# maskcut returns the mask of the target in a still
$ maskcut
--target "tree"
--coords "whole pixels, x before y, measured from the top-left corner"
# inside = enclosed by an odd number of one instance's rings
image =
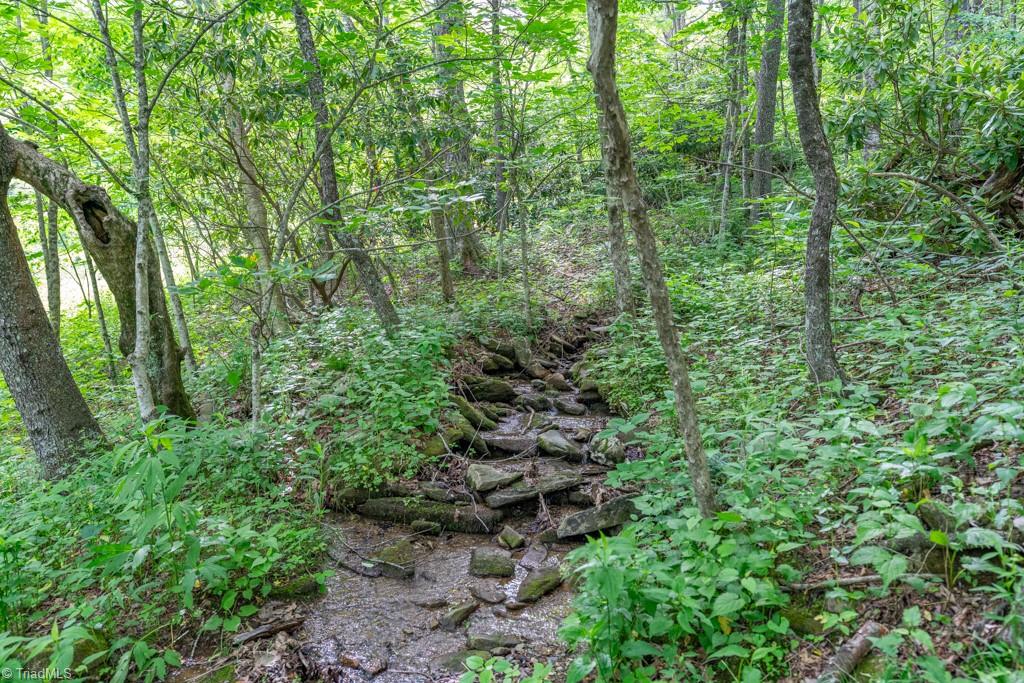
[[[591,50],[588,66],[594,81],[599,111],[605,120],[604,156],[607,176],[621,198],[635,237],[642,271],[660,343],[665,355],[674,392],[675,409],[679,429],[684,438],[687,463],[695,501],[702,515],[710,518],[717,508],[709,469],[699,429],[687,365],[673,319],[671,304],[646,206],[637,180],[632,157],[628,125],[616,83],[615,64],[618,0],[586,0]]]
[[[819,383],[843,378],[833,344],[830,303],[831,290],[830,238],[837,211],[838,178],[829,144],[822,123],[812,50],[813,20],[814,9],[812,0],[789,0],[788,54],[791,83],[800,139],[806,161],[814,179],[815,197],[807,236],[804,279],[806,355],[812,378]]]
[[[147,261],[153,262],[152,247],[143,230],[141,244],[137,241],[138,224],[128,218],[117,209],[103,188],[85,183],[70,171],[41,154],[32,145],[7,137],[6,150],[15,158],[14,177],[26,182],[51,200],[56,201],[73,219],[80,238],[102,274],[117,303],[120,325],[119,349],[129,359],[134,353],[139,336],[137,331],[136,262],[140,248],[148,250]],[[152,386],[155,405],[165,406],[172,414],[187,418],[195,416],[183,385],[180,368],[182,356],[174,337],[158,272],[148,271],[146,334],[149,361],[144,368],[148,383]]]
[[[22,157],[15,148],[17,144],[0,124],[0,368],[20,414],[44,475],[49,478],[60,478],[84,455],[87,442],[100,436],[100,429],[92,415],[61,353],[56,335],[48,320],[30,271],[7,200],[9,187]]]
[[[772,189],[772,176],[774,132],[779,67],[785,8],[784,0],[767,0],[767,22],[756,86],[756,117],[753,140],[753,171],[751,193],[751,221],[758,221],[763,214],[762,207],[758,200],[770,196]]]
[[[384,328],[394,328],[399,324],[399,319],[376,268],[359,238],[341,228],[340,192],[338,186],[333,145],[331,140],[332,128],[325,94],[323,77],[309,20],[302,0],[295,0],[293,4],[293,16],[301,54],[308,66],[307,89],[315,117],[316,154],[319,163],[320,181],[317,186],[321,203],[321,219],[341,245],[343,250],[353,261],[363,289],[369,298]],[[328,250],[330,236],[325,236],[328,243],[324,245]]]

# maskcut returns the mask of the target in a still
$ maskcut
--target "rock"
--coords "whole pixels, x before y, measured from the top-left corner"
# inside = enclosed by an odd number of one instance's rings
[[[506,594],[496,588],[474,584],[469,587],[470,595],[479,600],[491,604],[503,603],[507,598]]]
[[[526,569],[535,569],[541,566],[544,561],[547,557],[548,551],[546,546],[539,544],[532,544],[518,563]]]
[[[817,618],[819,613],[810,608],[797,605],[790,605],[782,608],[780,612],[789,622],[791,630],[798,635],[820,635],[824,634],[825,630],[823,622]]]
[[[538,440],[539,450],[548,455],[555,457],[563,457],[571,461],[582,461],[583,451],[581,447],[567,438],[560,430],[550,430],[539,435]]]
[[[535,602],[548,593],[560,586],[563,580],[558,566],[551,566],[530,571],[524,579],[520,586],[516,596],[517,602],[530,603]]]
[[[552,373],[545,378],[548,387],[556,391],[571,391],[572,388],[561,373]]]
[[[511,384],[496,378],[479,375],[466,375],[463,380],[475,400],[479,401],[504,402],[508,403],[515,400],[516,394]]]
[[[447,630],[454,630],[464,622],[479,607],[479,603],[475,600],[466,600],[453,606],[438,620],[441,627]]]
[[[599,439],[591,444],[590,460],[601,465],[610,467],[625,461],[625,446],[617,437],[613,436],[612,437]]]
[[[485,464],[473,463],[467,469],[465,479],[467,487],[471,490],[480,493],[491,491],[497,488],[503,487],[515,482],[523,477],[522,472],[507,472]]]
[[[592,507],[594,503],[593,497],[589,491],[576,489],[569,491],[567,496],[569,503],[582,507]]]
[[[491,607],[491,612],[494,616],[503,618],[508,616],[508,611],[504,604],[498,604]]]
[[[514,357],[517,364],[524,369],[530,367],[532,360],[532,353],[529,342],[526,338],[520,337],[513,340]]]
[[[417,520],[435,523],[444,529],[466,533],[493,533],[503,518],[501,511],[482,508],[458,507],[451,504],[425,500],[412,497],[389,497],[369,500],[357,508],[362,516],[396,522],[409,523]]]
[[[316,594],[320,592],[320,584],[313,576],[302,576],[295,579],[278,584],[273,584],[267,596],[272,599],[285,600],[293,600],[302,598]]]
[[[578,380],[578,387],[581,392],[592,392],[599,393],[599,387],[596,381],[590,378],[579,378],[578,376],[574,375]]]
[[[541,379],[533,379],[530,383],[532,387],[538,391],[545,391],[547,384]]]
[[[413,532],[420,534],[439,536],[443,530],[442,526],[439,524],[425,520],[414,520],[410,525]]]
[[[473,498],[471,494],[453,490],[446,485],[438,482],[422,482],[420,485],[420,491],[423,495],[431,500],[442,502],[472,502]]]
[[[478,577],[509,577],[514,575],[515,563],[508,551],[496,548],[484,547],[477,547],[472,550],[469,567],[469,573]]]
[[[567,472],[558,472],[539,478],[536,482],[532,483],[521,481],[507,488],[496,491],[487,496],[485,500],[488,506],[492,508],[498,508],[513,504],[536,499],[538,494],[547,494],[573,487],[579,485],[583,479],[577,473],[565,471]]]
[[[631,516],[637,512],[631,496],[622,496],[611,501],[598,506],[569,515],[562,520],[557,530],[557,535],[559,539],[586,534],[620,525],[629,521]]]
[[[539,543],[552,544],[558,541],[557,532],[556,528],[549,528],[544,530],[535,536],[535,541]]]
[[[383,575],[392,578],[411,578],[415,571],[415,552],[411,543],[404,539],[384,548],[370,558]]]
[[[491,449],[517,454],[528,450],[536,446],[536,441],[535,437],[510,434],[483,434],[481,436],[485,444]]]
[[[503,355],[495,353],[486,353],[481,361],[481,368],[486,373],[498,373],[510,371],[514,369],[515,365],[513,361],[507,357]]]
[[[468,645],[471,649],[475,649],[492,651],[499,648],[513,648],[523,643],[527,642],[527,639],[517,634],[489,632],[482,629],[471,629],[468,634]]]
[[[525,369],[526,373],[531,377],[537,380],[543,380],[552,373],[550,371],[538,362],[534,361],[529,364]]]
[[[553,402],[556,409],[568,415],[582,415],[587,411],[585,406],[570,399],[564,398],[556,398]]]
[[[512,342],[502,339],[486,336],[481,336],[479,339],[480,345],[489,351],[505,356],[510,359],[515,358],[515,348]]]
[[[572,439],[579,442],[584,443],[588,442],[592,438],[593,434],[593,430],[586,428],[581,427],[575,431],[572,435]]]
[[[464,662],[470,657],[480,657],[485,660],[489,659],[490,655],[489,651],[485,650],[478,650],[466,649],[447,655],[440,657],[435,660],[435,666],[440,669],[455,673],[462,673],[467,671]]]
[[[475,428],[486,431],[495,429],[497,426],[495,420],[487,416],[482,408],[476,407],[463,397],[457,394],[451,394],[450,399],[455,405],[462,416]]]
[[[577,400],[581,403],[587,406],[594,406],[602,402],[602,397],[597,391],[582,391],[577,395]]]
[[[548,397],[537,393],[519,395],[515,400],[515,404],[524,410],[544,411],[550,407],[551,401]]]
[[[506,548],[514,550],[525,544],[525,537],[512,527],[506,525],[499,534],[498,539],[499,544]]]
[[[919,503],[916,511],[917,515],[928,529],[942,531],[948,534],[952,534],[969,526],[969,522],[958,522],[956,517],[945,503],[932,499],[926,499]]]
[[[573,378],[576,382],[580,382],[587,373],[586,365],[584,360],[579,360],[571,365],[567,373],[569,377]]]
[[[504,409],[497,409],[492,404],[486,403],[478,403],[476,404],[471,404],[487,418],[495,423],[506,414]]]
[[[441,596],[426,596],[428,597],[414,598],[409,601],[416,606],[426,609],[437,609],[445,606],[448,604],[447,599]]]

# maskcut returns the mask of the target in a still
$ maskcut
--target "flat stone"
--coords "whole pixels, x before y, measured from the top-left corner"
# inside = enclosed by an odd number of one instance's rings
[[[526,338],[520,337],[513,340],[512,344],[514,349],[514,357],[516,362],[520,367],[525,368],[529,367],[532,361],[532,352],[529,341]]]
[[[506,525],[499,534],[498,539],[499,544],[506,548],[515,550],[525,543],[525,537],[516,530],[510,526]]]
[[[520,565],[527,569],[536,569],[542,565],[548,554],[548,550],[546,546],[539,544],[533,544],[528,549],[524,555],[519,561]]]
[[[516,394],[511,384],[497,378],[480,375],[466,375],[463,380],[475,400],[480,401],[503,402],[509,403],[515,400]]]
[[[454,630],[464,622],[479,607],[479,603],[475,600],[468,600],[459,603],[453,606],[438,620],[441,627],[447,630]]]
[[[578,394],[577,398],[579,402],[585,405],[592,405],[601,403],[602,398],[599,392],[595,391],[582,391]]]
[[[473,463],[467,469],[465,479],[467,485],[470,490],[480,493],[488,492],[515,482],[523,477],[523,472],[507,472],[485,464]]]
[[[496,604],[503,603],[507,598],[506,594],[496,588],[475,584],[469,586],[469,593],[475,598],[483,602],[491,604]]]
[[[465,398],[457,394],[451,394],[450,399],[455,405],[461,415],[474,427],[481,430],[494,430],[497,426],[495,420],[486,415],[483,409],[472,404]]]
[[[513,648],[523,643],[527,642],[527,639],[519,635],[508,633],[487,632],[482,629],[471,629],[468,635],[468,648],[491,651],[500,648]]]
[[[471,494],[453,490],[446,485],[438,482],[422,482],[420,485],[420,493],[431,500],[441,502],[452,503],[460,501],[469,502],[473,500]]]
[[[582,415],[587,411],[585,406],[570,399],[564,398],[556,398],[553,402],[556,409],[563,413],[570,415]]]
[[[358,507],[359,514],[367,517],[402,523],[410,523],[418,520],[435,523],[444,529],[466,533],[493,534],[504,517],[500,511],[485,508],[468,506],[460,506],[410,497],[392,497],[386,498],[371,499]]]
[[[567,496],[569,503],[582,507],[592,507],[594,503],[593,497],[589,491],[576,489],[568,492],[568,496]]]
[[[552,373],[545,378],[548,387],[556,391],[570,391],[573,389],[561,373]]]
[[[599,393],[599,386],[594,379],[583,377],[585,378],[578,378],[578,387],[581,392],[592,392]]]
[[[517,454],[533,448],[536,444],[536,437],[510,434],[482,434],[481,436],[485,444],[491,449]]]
[[[487,496],[485,500],[489,508],[498,508],[530,500],[536,499],[538,494],[546,494],[567,489],[579,485],[582,481],[581,476],[573,472],[557,472],[540,478],[534,483],[523,481],[518,482],[507,488],[496,491]]]
[[[415,555],[413,545],[407,540],[402,540],[384,548],[370,558],[383,575],[392,578],[411,578],[415,571]]]
[[[426,609],[437,609],[445,606],[449,603],[446,598],[442,596],[424,596],[426,597],[413,598],[409,601],[414,605]]]
[[[515,349],[514,344],[510,341],[482,335],[479,339],[480,345],[489,351],[500,354],[509,358],[514,358],[515,354]]]
[[[538,440],[538,446],[542,453],[555,457],[563,457],[571,461],[578,461],[582,460],[583,452],[582,448],[577,444],[570,440],[558,430],[549,430],[539,435]]]
[[[548,593],[559,587],[563,580],[558,566],[553,566],[531,570],[524,579],[520,586],[516,596],[517,602],[528,603],[535,602]]]
[[[631,516],[637,512],[631,496],[622,496],[604,504],[572,514],[564,518],[559,525],[557,535],[559,539],[586,534],[620,525],[629,521]]]
[[[488,547],[477,547],[472,550],[469,567],[469,573],[474,576],[483,577],[493,576],[498,577],[509,577],[514,575],[516,563],[506,550]]]

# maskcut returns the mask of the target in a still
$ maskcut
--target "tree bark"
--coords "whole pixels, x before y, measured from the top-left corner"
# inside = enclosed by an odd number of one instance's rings
[[[10,138],[0,124],[0,136],[14,161],[14,175],[60,205],[72,217],[80,237],[109,286],[117,304],[121,331],[118,345],[125,357],[133,354],[136,335],[135,259],[137,250],[136,237],[137,225],[118,210],[101,187],[86,184],[71,172],[41,154],[32,145]],[[155,361],[149,368],[150,381],[154,388],[157,401],[172,413],[187,418],[195,416],[182,382],[180,369],[181,355],[174,338],[158,273],[150,273],[148,290],[150,355]],[[146,239],[145,244],[152,255],[151,245]]]
[[[608,142],[608,134],[604,116],[599,114],[598,124],[600,139],[603,169],[605,173],[606,203],[608,218],[608,239],[617,313],[621,315],[625,314],[631,319],[635,318],[636,312],[635,300],[632,293],[628,239],[625,232],[622,200],[615,188],[615,183],[610,174],[610,166],[607,158]]]
[[[622,200],[636,239],[638,253],[658,335],[666,360],[674,391],[675,410],[679,429],[684,438],[687,465],[696,504],[702,516],[711,517],[717,508],[709,469],[699,429],[686,360],[681,348],[654,234],[649,221],[645,204],[637,180],[631,153],[628,124],[616,84],[615,63],[618,0],[586,0],[591,48],[588,69],[593,77],[600,112],[604,117],[607,132],[606,143],[607,174]]]
[[[18,156],[14,148],[15,143],[0,125],[0,370],[15,402],[45,477],[59,478],[65,475],[83,455],[87,441],[100,437],[101,432],[67,366],[33,280],[7,200],[9,186],[18,165]]]
[[[815,198],[807,237],[805,267],[805,325],[807,361],[814,381],[820,383],[842,378],[833,343],[830,314],[830,240],[837,209],[838,179],[833,158],[821,119],[812,52],[813,19],[814,9],[812,0],[790,0],[788,42],[789,67],[800,140],[808,166],[814,178]]]
[[[36,192],[36,211],[40,243],[44,261],[44,268],[47,292],[47,302],[50,322],[59,345],[60,335],[61,295],[60,268],[58,246],[58,207],[56,203],[51,201],[44,206],[43,196]]]
[[[727,98],[724,129],[721,143],[720,160],[720,170],[722,194],[720,200],[718,240],[723,243],[728,236],[732,189],[731,182],[733,167],[733,158],[740,117],[740,27],[735,18],[731,18],[727,34],[727,66],[729,77],[729,90]],[[731,3],[723,2],[723,13],[728,14],[733,11]]]
[[[105,314],[92,259],[83,241],[82,245],[87,271],[97,311],[97,317],[106,356],[108,373],[112,386],[117,387],[117,374],[108,327]]]
[[[765,31],[766,36],[762,49],[760,69],[757,78],[756,105],[756,119],[753,140],[753,172],[751,192],[751,221],[756,222],[764,215],[763,206],[757,201],[770,195],[772,191],[772,177],[774,133],[777,87],[785,9],[784,0],[768,0],[767,5],[768,20]]]
[[[308,93],[315,116],[316,153],[319,157],[320,181],[318,188],[323,212],[321,219],[331,227],[331,231],[355,266],[361,284],[384,327],[391,330],[399,325],[399,319],[376,268],[358,237],[341,229],[340,193],[338,188],[333,145],[331,139],[331,123],[325,95],[323,78],[308,16],[302,0],[293,0],[293,14],[301,55],[310,67],[307,82]]]
[[[260,269],[259,280],[261,299],[259,310],[266,310],[270,324],[269,328],[276,337],[288,332],[289,322],[282,289],[272,278],[273,261],[268,214],[259,182],[259,173],[252,154],[244,121],[238,109],[231,100],[235,81],[233,74],[228,74],[222,84],[225,100],[224,107],[229,139],[239,171],[239,180],[249,224],[244,231],[250,245],[256,253]]]
[[[491,0],[491,47],[495,56],[492,75],[493,119],[494,133],[493,144],[495,149],[494,184],[494,199],[496,228],[502,248],[499,249],[498,260],[499,275],[503,275],[504,267],[503,238],[508,226],[510,197],[506,187],[505,158],[506,137],[502,79],[502,62],[500,54],[500,20],[501,0]]]

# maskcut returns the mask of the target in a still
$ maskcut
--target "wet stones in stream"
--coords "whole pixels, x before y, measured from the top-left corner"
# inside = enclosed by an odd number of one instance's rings
[[[462,506],[410,497],[401,498],[384,498],[370,499],[357,508],[359,514],[371,518],[404,523],[423,521],[436,524],[445,529],[466,533],[492,533],[498,527],[504,516],[501,511],[472,505]]]
[[[474,400],[502,403],[510,403],[514,401],[517,395],[512,385],[505,381],[497,378],[480,375],[468,375],[463,377],[463,381]]]
[[[538,437],[537,441],[539,449],[546,454],[555,457],[560,457],[573,462],[578,462],[582,460],[583,454],[583,448],[578,444],[571,440],[558,430],[550,430],[541,433]]]
[[[637,511],[631,496],[622,496],[606,503],[567,516],[563,518],[557,530],[557,536],[561,539],[588,534],[618,526],[628,522]]]
[[[481,577],[510,577],[514,575],[516,563],[507,550],[488,547],[479,547],[472,550],[469,566],[469,573],[474,576]]]
[[[485,493],[509,485],[523,478],[523,472],[507,472],[485,464],[474,463],[467,468],[465,479],[467,487],[472,491],[479,493]]]

